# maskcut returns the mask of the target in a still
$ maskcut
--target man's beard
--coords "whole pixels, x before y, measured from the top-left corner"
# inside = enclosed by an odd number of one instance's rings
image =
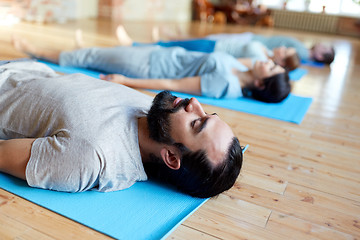
[[[188,99],[183,99],[174,109],[173,102],[177,97],[172,95],[169,91],[161,91],[154,99],[151,108],[147,116],[147,120],[149,129],[150,138],[158,142],[163,143],[170,145],[176,144],[171,135],[171,131],[170,114],[174,113],[178,111],[182,108],[184,108],[189,104],[190,100]]]

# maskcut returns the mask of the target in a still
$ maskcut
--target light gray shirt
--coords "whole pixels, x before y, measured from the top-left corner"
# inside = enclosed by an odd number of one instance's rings
[[[206,53],[191,51],[186,51],[185,49],[178,47],[174,47],[170,48],[161,48],[152,52],[150,59],[150,68],[149,72],[151,78],[179,78],[197,76],[201,76],[201,93],[203,96],[217,98],[237,98],[243,96],[240,84],[238,77],[234,74],[233,70],[237,70],[243,72],[248,71],[248,68],[242,64],[233,57],[228,54],[222,52]]]
[[[17,62],[0,66],[0,139],[25,138],[37,138],[31,147],[31,156],[26,169],[26,180],[30,186],[61,191],[73,192],[82,191],[94,188],[99,191],[113,191],[128,188],[137,181],[143,181],[147,179],[141,160],[138,141],[138,118],[145,116],[151,105],[152,98],[137,91],[124,86],[92,78],[81,74],[59,75],[43,64],[32,62]]]

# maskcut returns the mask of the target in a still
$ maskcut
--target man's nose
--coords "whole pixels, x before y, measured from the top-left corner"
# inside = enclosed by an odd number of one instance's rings
[[[203,109],[201,105],[196,98],[191,98],[189,103],[186,108],[185,107],[186,112],[193,112],[199,115],[200,116],[206,115],[206,114]]]

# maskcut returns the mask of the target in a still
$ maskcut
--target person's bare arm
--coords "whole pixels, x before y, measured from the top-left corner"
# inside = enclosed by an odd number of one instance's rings
[[[26,180],[25,172],[27,164],[30,158],[31,152],[31,147],[36,138],[26,138],[23,139],[0,140],[0,172],[4,172],[19,178]]]
[[[199,76],[182,78],[180,79],[137,79],[129,78],[119,74],[112,74],[108,75],[101,75],[100,78],[108,81],[125,85],[129,87],[136,88],[154,89],[175,91],[194,94],[201,95],[201,77]]]

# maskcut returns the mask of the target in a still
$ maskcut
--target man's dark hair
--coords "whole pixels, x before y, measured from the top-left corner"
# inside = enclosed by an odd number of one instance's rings
[[[270,103],[275,103],[280,102],[286,98],[289,94],[291,90],[291,85],[290,85],[288,72],[287,71],[283,73],[282,73],[263,79],[265,87],[262,90],[254,88],[250,90],[250,94],[245,91],[245,95],[249,96],[257,100]]]
[[[228,149],[225,159],[220,163],[216,165],[211,163],[211,162],[207,157],[205,151],[202,150],[193,152],[180,143],[173,144],[178,147],[182,153],[180,169],[176,170],[171,169],[164,164],[161,159],[154,159],[156,156],[150,156],[153,158],[151,163],[145,163],[144,165],[146,173],[149,177],[175,186],[177,189],[194,197],[206,198],[215,196],[231,188],[234,184],[240,172],[243,160],[242,149],[237,138],[234,137]]]

